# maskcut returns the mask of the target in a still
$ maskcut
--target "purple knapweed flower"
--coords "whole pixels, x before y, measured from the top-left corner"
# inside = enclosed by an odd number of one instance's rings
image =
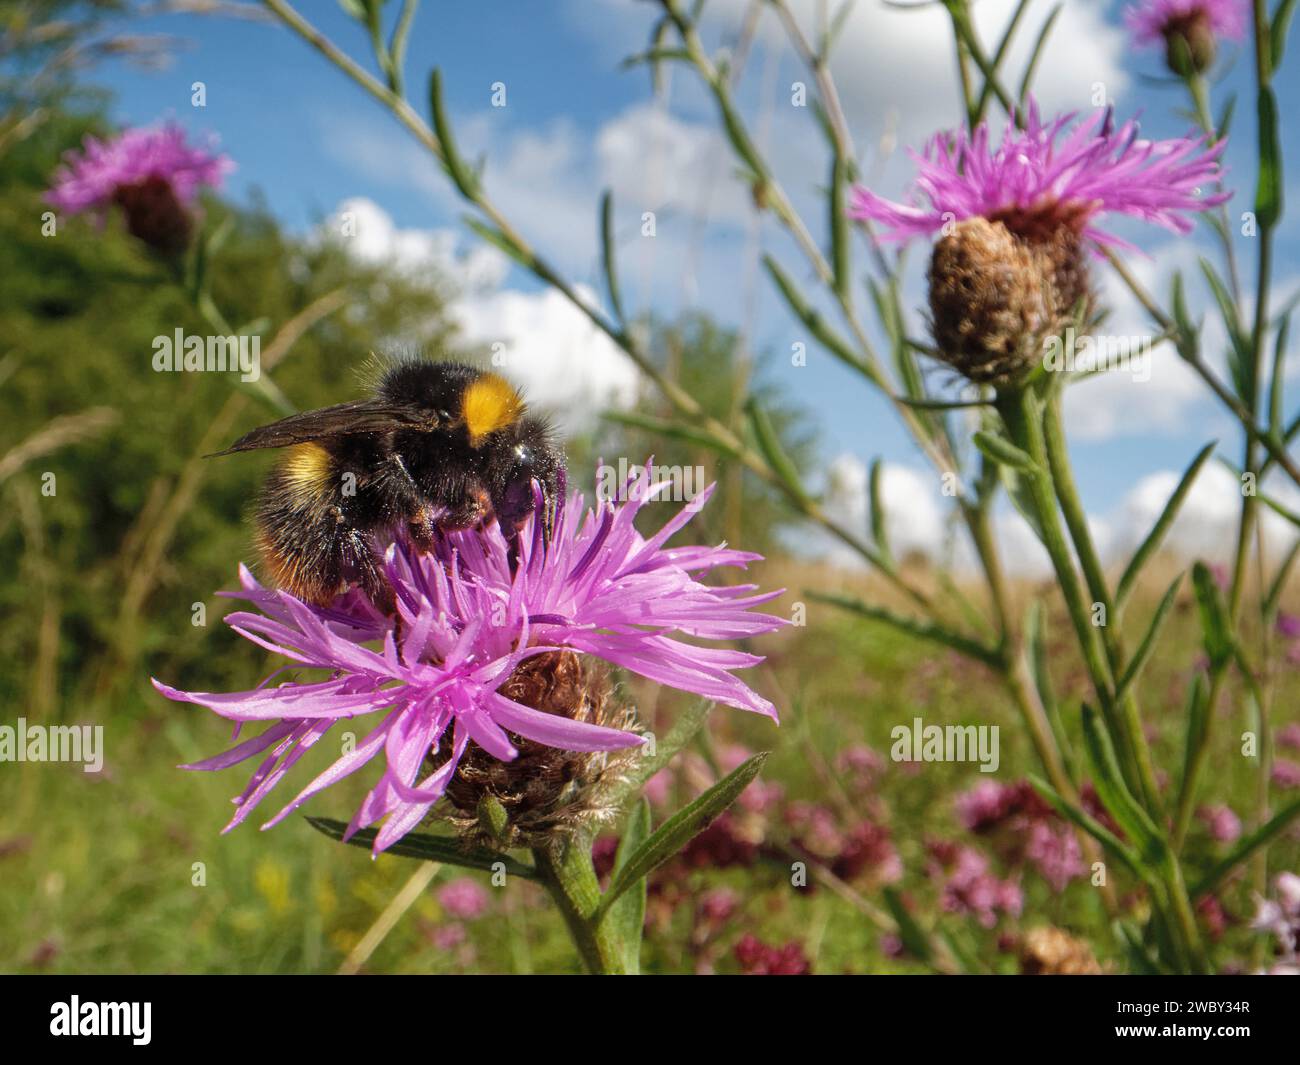
[[[229,157],[187,143],[183,129],[170,123],[161,127],[130,129],[104,140],[87,135],[80,151],[67,151],[45,200],[59,210],[71,214],[89,212],[101,220],[114,203],[123,209],[129,231],[149,246],[163,252],[176,252],[188,245],[192,223],[191,213],[200,188],[217,187],[234,166]]]
[[[224,619],[242,636],[302,667],[327,670],[326,679],[288,683],[228,694],[179,691],[155,680],[156,688],[170,699],[203,705],[236,722],[271,722],[269,729],[222,754],[184,768],[215,771],[269,751],[235,804],[239,807],[225,831],[242,822],[297,761],[338,721],[373,714],[379,721],[356,745],[317,777],[263,827],[269,829],[310,798],[384,752],[386,770],[353,816],[346,836],[387,817],[373,844],[377,854],[417,826],[447,790],[470,743],[506,763],[517,757],[516,738],[567,751],[615,751],[641,744],[640,735],[520,704],[500,693],[522,662],[552,652],[592,656],[667,686],[775,718],[775,708],[732,674],[763,661],[758,655],[676,639],[731,640],[773,631],[785,620],[750,610],[781,592],[755,594],[754,585],[709,587],[695,575],[719,566],[744,566],[761,556],[717,546],[665,547],[666,542],[702,508],[714,490],[709,486],[648,539],[633,524],[644,503],[664,490],[643,469],[629,483],[628,502],[587,509],[579,492],[558,503],[546,543],[542,497],[522,530],[514,573],[506,539],[497,525],[446,533],[426,555],[399,537],[386,551],[384,570],[395,596],[397,620],[383,616],[354,588],[326,609],[308,605],[286,592],[263,589],[242,566],[240,597],[255,603],[261,613],[237,611]]]
[[[987,123],[981,123],[972,134],[966,130],[935,135],[922,154],[911,153],[919,169],[914,190],[928,202],[923,206],[892,202],[863,187],[855,187],[850,216],[882,224],[882,239],[899,242],[934,234],[952,223],[975,217],[1003,223],[1014,236],[1037,240],[1062,227],[1097,245],[1127,247],[1123,241],[1095,224],[1105,214],[1135,217],[1182,234],[1193,228],[1186,215],[1225,201],[1228,193],[1205,193],[1204,189],[1218,179],[1224,142],[1207,147],[1203,138],[1186,137],[1155,141],[1142,139],[1134,119],[1116,127],[1111,109],[1099,110],[1075,124],[1076,114],[1063,115],[1045,123],[1032,103],[1026,111],[1023,130],[1009,123],[996,150]]]
[[[1240,837],[1242,829],[1241,820],[1231,808],[1225,805],[1207,805],[1197,810],[1197,816],[1205,825],[1211,839],[1217,842],[1233,843]]]
[[[1213,64],[1219,39],[1239,40],[1245,35],[1247,24],[1247,6],[1245,0],[1141,0],[1125,9],[1124,20],[1139,47],[1164,46],[1168,68],[1180,75],[1205,71]]]
[[[436,896],[439,903],[448,914],[461,920],[474,920],[482,916],[487,910],[489,899],[487,891],[472,878],[462,877],[448,883],[439,889]]]

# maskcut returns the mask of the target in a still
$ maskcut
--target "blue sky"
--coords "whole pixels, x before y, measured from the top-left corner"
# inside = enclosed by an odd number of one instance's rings
[[[731,161],[713,128],[710,104],[684,69],[674,74],[666,105],[656,108],[644,70],[619,70],[619,59],[644,46],[656,7],[638,0],[494,0],[489,4],[424,3],[411,39],[407,65],[410,96],[423,113],[429,68],[441,67],[453,120],[467,149],[486,153],[489,190],[521,229],[574,278],[597,289],[595,209],[603,184],[615,187],[627,302],[666,315],[696,303],[724,322],[746,327],[756,346],[784,353],[799,335],[754,264],[756,248],[770,249],[797,267],[792,249],[770,222],[756,223]],[[116,93],[113,116],[127,124],[172,117],[197,132],[214,131],[239,167],[229,186],[238,199],[257,189],[283,223],[305,230],[351,197],[372,200],[403,231],[458,230],[461,210],[443,180],[394,121],[300,39],[278,26],[189,16],[152,19],[145,28],[179,34],[191,42],[167,71],[147,73],[116,65],[96,71],[96,80]],[[1229,421],[1194,387],[1166,349],[1151,382],[1138,386],[1117,380],[1085,385],[1071,406],[1080,478],[1089,509],[1114,526],[1145,513],[1132,497],[1137,482],[1185,465],[1201,444],[1217,434],[1232,455],[1240,449]],[[860,0],[845,35],[836,72],[864,167],[886,194],[899,193],[910,169],[902,154],[872,150],[891,126],[900,148],[957,119],[946,38],[936,12],[902,13]],[[1146,135],[1172,136],[1188,129],[1179,90],[1149,82],[1162,70],[1159,55],[1129,48],[1115,6],[1068,0],[1038,93],[1047,108],[1086,109],[1099,82],[1122,118],[1141,111]],[[767,15],[739,88],[740,100],[787,187],[819,236],[824,222],[815,193],[825,174],[809,112],[789,107],[789,84],[801,75]],[[814,350],[806,368],[776,368],[777,381],[819,412],[828,459],[844,452],[866,461],[876,454],[919,473],[925,471],[887,407],[830,358]],[[1253,101],[1248,54],[1240,54],[1215,94],[1240,90],[1230,162],[1234,215],[1251,206]],[[1208,232],[1188,240],[1137,225],[1123,230],[1152,253],[1136,267],[1164,293],[1172,269],[1195,270],[1197,252],[1210,250]],[[337,44],[364,61],[366,35],[329,0],[298,5]],[[729,40],[746,5],[740,0],[711,0],[710,44]],[[1295,215],[1280,234],[1278,286],[1284,295],[1296,288]],[[986,27],[998,26],[1011,0],[987,0],[976,6]],[[1036,0],[1019,37],[1022,51],[1052,3]],[[640,212],[655,209],[659,234],[652,249],[639,236]],[[501,289],[540,299],[536,284],[514,270]],[[1300,86],[1292,61],[1277,85],[1284,108]],[[207,108],[190,107],[190,85],[199,79],[207,85]],[[507,107],[490,107],[491,85],[506,83]],[[1132,307],[1116,304],[1118,326],[1142,321]],[[1294,127],[1285,132],[1289,157],[1300,160]],[[1194,286],[1194,306],[1211,313],[1204,291]],[[1254,244],[1242,237],[1237,252],[1249,264]],[[481,304],[479,323],[502,302]],[[543,314],[525,318],[541,330],[549,319]],[[915,304],[922,294],[914,277],[908,293]],[[462,230],[461,254],[473,246]]]

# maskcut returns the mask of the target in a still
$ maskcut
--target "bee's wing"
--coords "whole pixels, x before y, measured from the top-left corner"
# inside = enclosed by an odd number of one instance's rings
[[[437,427],[437,418],[429,412],[375,400],[341,404],[294,415],[250,431],[228,448],[208,456],[212,457],[256,449],[277,448],[338,436],[387,432],[404,429],[431,430]]]

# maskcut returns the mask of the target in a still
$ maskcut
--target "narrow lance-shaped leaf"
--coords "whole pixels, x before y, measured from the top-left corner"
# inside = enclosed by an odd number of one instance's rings
[[[1192,888],[1191,893],[1194,899],[1211,891],[1235,868],[1244,862],[1260,847],[1274,839],[1287,829],[1290,824],[1300,816],[1300,799],[1296,799],[1285,806],[1266,823],[1242,838],[1223,859],[1210,868]]]
[[[601,211],[602,263],[611,306],[620,325],[625,324],[625,318],[616,268],[612,195],[607,189],[602,196]]]
[[[1257,218],[1261,227],[1270,228],[1276,226],[1282,215],[1283,192],[1282,153],[1279,128],[1276,96],[1271,86],[1265,85],[1259,89],[1257,100],[1259,151],[1258,175],[1255,204]]]
[[[645,784],[657,773],[665,767],[674,756],[691,742],[703,726],[714,704],[707,700],[700,700],[692,704],[678,716],[672,727],[663,738],[656,737],[653,754],[642,753],[634,764],[610,790],[608,797],[611,807],[626,808],[640,793]]]
[[[1296,0],[1282,0],[1275,12],[1270,30],[1271,52],[1271,69],[1275,71],[1280,68],[1285,49],[1287,35],[1296,6]]]
[[[871,533],[874,544],[883,558],[893,562],[893,556],[889,540],[887,516],[883,504],[881,485],[883,473],[882,461],[878,457],[872,460],[869,476],[869,496]]]
[[[1117,585],[1116,606],[1121,608],[1135,586],[1143,566],[1158,551],[1189,492],[1196,477],[1212,453],[1217,442],[1211,442],[1200,451],[1186,470],[1152,528],[1131,559]]]
[[[1135,850],[1080,807],[1068,802],[1045,781],[1031,773],[1029,779],[1033,787],[1057,813],[1089,834],[1132,875],[1148,883],[1153,882],[1155,878],[1154,871],[1146,867]]]
[[[731,457],[737,457],[736,449],[726,443],[715,438],[705,431],[664,419],[629,411],[608,410],[602,413],[602,417],[609,421],[645,430],[649,432],[703,447],[711,451]]]
[[[768,414],[752,396],[745,405],[759,450],[767,462],[769,467],[785,487],[797,499],[807,502],[809,498],[804,488],[800,475],[784,449]]]
[[[625,967],[629,974],[637,974],[640,969],[640,957],[647,898],[647,882],[644,876],[609,907],[608,921],[622,945]],[[651,810],[648,802],[643,796],[632,810],[617,851],[612,875],[616,877],[627,865],[630,859],[644,844],[651,834]]]
[[[1090,771],[1099,797],[1105,807],[1136,847],[1144,860],[1153,864],[1163,863],[1166,847],[1157,827],[1129,790],[1122,773],[1115,751],[1095,709],[1086,705],[1082,709],[1082,724]]]
[[[1193,568],[1193,580],[1203,635],[1203,645],[1212,668],[1221,668],[1231,656],[1233,643],[1231,629],[1222,595],[1208,566],[1198,561]]]
[[[1229,368],[1238,396],[1250,406],[1255,383],[1251,380],[1252,353],[1250,341],[1242,331],[1238,317],[1236,306],[1223,282],[1208,259],[1201,257],[1199,262],[1220,311],[1230,342]]]
[[[826,322],[825,318],[810,305],[793,281],[771,255],[764,255],[763,264],[791,310],[808,329],[819,343],[839,360],[865,374],[879,384],[879,377],[871,367],[853,351],[849,344]]]
[[[478,848],[465,850],[455,839],[413,833],[405,836],[388,848],[384,853],[453,865],[484,871],[493,871],[499,862],[507,873],[529,879],[538,879],[533,867],[504,854]],[[347,827],[344,822],[326,818],[306,817],[307,821],[312,827],[333,839],[341,841]],[[347,842],[351,845],[371,850],[377,833],[376,829],[366,829],[356,833]]]
[[[1189,786],[1194,761],[1205,741],[1209,719],[1208,693],[1204,674],[1198,671],[1194,676],[1185,700],[1184,715],[1186,722],[1184,746],[1184,763],[1181,788],[1185,788]]]
[[[444,167],[458,189],[466,198],[472,201],[478,197],[478,178],[460,155],[446,111],[440,70],[435,68],[430,77],[430,92],[431,112],[435,131],[442,154]]]
[[[592,918],[593,925],[599,923],[622,894],[636,884],[656,867],[673,856],[736,800],[757,775],[769,755],[766,751],[752,757],[671,817],[642,844],[619,871],[612,876],[610,884]]]
[[[1037,35],[1022,77],[1018,92],[1018,99],[1022,106],[1029,95],[1034,77],[1048,37],[1057,19],[1060,15],[1064,5],[1058,3],[1045,19]]]
[[[886,886],[883,890],[886,905],[898,928],[898,934],[905,949],[921,962],[927,964],[931,961],[933,953],[929,938],[920,927],[906,906],[901,895],[896,888]]]
[[[1144,636],[1117,687],[1114,696],[1114,702],[1119,703],[1138,678],[1153,653],[1157,638],[1174,602],[1183,575],[1180,573],[1170,585],[1154,612],[1151,622]]]
[[[912,637],[939,643],[997,669],[1002,665],[998,649],[983,645],[976,640],[949,629],[935,621],[907,617],[895,613],[889,609],[864,602],[854,597],[814,591],[804,593],[812,600],[829,604],[870,619],[884,623]]]
[[[973,436],[973,442],[984,455],[1001,465],[1021,472],[1033,474],[1039,472],[1039,468],[1031,456],[998,433],[978,429]]]
[[[1261,608],[1261,615],[1271,624],[1277,613],[1282,593],[1288,583],[1289,577],[1297,558],[1300,554],[1300,540],[1296,540],[1292,547],[1278,569],[1270,586]]]

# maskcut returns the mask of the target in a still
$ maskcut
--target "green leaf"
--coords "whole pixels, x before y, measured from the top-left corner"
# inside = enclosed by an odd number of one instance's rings
[[[1221,111],[1215,130],[1218,139],[1224,139],[1229,136],[1237,99],[1236,93],[1230,93]]]
[[[1040,469],[1029,454],[1016,446],[999,433],[982,430],[977,430],[972,438],[976,447],[987,457],[1001,465],[1023,473],[1034,474],[1041,473]]]
[[[1175,272],[1171,288],[1171,304],[1173,317],[1177,328],[1175,343],[1180,356],[1186,361],[1193,362],[1199,358],[1199,326],[1191,321],[1186,299],[1186,294],[1181,272]]]
[[[1254,385],[1251,379],[1251,369],[1253,358],[1251,342],[1241,329],[1236,307],[1225,285],[1208,259],[1200,257],[1200,265],[1216,301],[1230,341],[1229,368],[1238,396],[1245,402],[1250,403]]]
[[[1292,569],[1300,552],[1300,540],[1296,540],[1288,554],[1279,567],[1270,586],[1261,608],[1261,613],[1271,624],[1279,607],[1281,595],[1287,584]]]
[[[607,920],[623,945],[625,967],[628,973],[634,975],[640,971],[640,957],[647,898],[647,880],[644,876],[610,906]],[[612,875],[616,877],[627,865],[632,855],[642,847],[650,835],[652,821],[649,803],[643,796],[630,815],[617,851]]]
[[[771,255],[765,255],[762,262],[791,310],[803,323],[822,346],[839,360],[863,373],[878,384],[882,384],[873,368],[855,353],[844,339],[828,324],[823,316],[810,305],[793,281]]]
[[[1152,528],[1133,556],[1118,583],[1115,599],[1117,610],[1122,607],[1134,587],[1143,566],[1159,549],[1169,529],[1172,525],[1198,474],[1212,453],[1217,442],[1211,442],[1200,451],[1186,470]]]
[[[752,396],[745,405],[758,448],[772,471],[794,498],[807,502],[809,498],[797,469],[786,453],[768,414]]]
[[[872,539],[881,556],[892,564],[893,558],[888,536],[887,517],[884,509],[881,489],[882,463],[879,458],[875,458],[870,466],[869,484],[870,519]]]
[[[656,738],[653,754],[642,753],[632,766],[610,790],[608,797],[611,807],[626,809],[639,795],[648,780],[665,767],[676,754],[691,742],[703,726],[714,704],[708,700],[699,700],[680,713],[675,723],[662,739]]]
[[[484,240],[496,247],[517,263],[531,270],[533,266],[533,259],[522,251],[517,245],[497,229],[482,222],[472,216],[463,216],[464,224]]]
[[[1184,748],[1184,762],[1181,787],[1186,787],[1190,782],[1193,764],[1197,753],[1203,746],[1209,721],[1208,693],[1204,673],[1198,671],[1194,675],[1185,700],[1184,714],[1186,721]]]
[[[1101,802],[1136,847],[1139,855],[1152,866],[1162,866],[1167,854],[1167,849],[1159,830],[1150,817],[1133,796],[1126,784],[1114,749],[1096,710],[1085,704],[1082,709],[1082,721],[1086,752],[1093,782]]]
[[[1286,355],[1288,344],[1292,311],[1288,310],[1281,318],[1281,322],[1276,335],[1269,398],[1269,432],[1280,440],[1285,428],[1283,422]]]
[[[1138,677],[1153,653],[1157,637],[1170,611],[1183,577],[1181,572],[1171,584],[1158,605],[1147,631],[1137,649],[1117,687],[1113,698],[1115,703],[1119,703]]]
[[[1203,644],[1212,669],[1222,668],[1232,655],[1233,645],[1232,632],[1222,595],[1209,568],[1202,562],[1197,562],[1193,568],[1193,580],[1203,635]]]
[[[898,934],[906,950],[921,962],[927,964],[931,962],[933,955],[930,939],[917,923],[906,906],[899,891],[895,887],[887,886],[883,890],[884,899],[887,907],[898,927]]]
[[[983,645],[976,640],[953,631],[931,620],[912,618],[897,614],[886,608],[870,604],[851,596],[809,590],[805,594],[812,600],[829,604],[871,620],[884,623],[912,637],[942,644],[967,656],[983,662],[996,669],[1001,667],[1001,659],[997,649]]]
[[[507,855],[480,848],[465,849],[453,838],[411,833],[403,837],[383,853],[492,872],[498,863],[502,864],[508,874],[536,881],[537,875],[532,866],[521,862]],[[342,841],[347,825],[343,822],[327,818],[307,817],[306,821],[315,829],[335,840]],[[347,841],[351,845],[371,850],[377,833],[377,829],[366,829],[358,832]]]
[[[611,410],[602,412],[602,417],[606,420],[703,447],[707,449],[733,458],[737,456],[736,450],[724,442],[716,439],[704,431],[663,419],[630,411]]]
[[[1026,613],[1025,624],[1025,639],[1032,679],[1067,768],[1073,772],[1075,764],[1075,755],[1072,745],[1061,720],[1059,704],[1054,691],[1049,671],[1046,632],[1046,612],[1038,599],[1033,599]]]
[[[1270,30],[1271,54],[1271,68],[1274,72],[1280,68],[1285,49],[1286,41],[1290,25],[1296,6],[1296,0],[1281,0],[1274,15]]]
[[[1150,884],[1156,883],[1155,872],[1144,865],[1140,857],[1130,846],[1081,808],[1067,801],[1045,781],[1033,774],[1029,774],[1030,782],[1048,804],[1059,814],[1093,837],[1103,847],[1104,851],[1113,857],[1134,876]]]
[[[620,290],[617,274],[614,247],[612,194],[608,189],[602,195],[601,210],[602,261],[609,298],[616,317],[620,324],[625,323]]]
[[[1169,972],[1168,967],[1163,965],[1150,951],[1144,943],[1140,934],[1130,921],[1117,920],[1112,924],[1116,937],[1123,943],[1129,958],[1130,964],[1136,973],[1147,975],[1163,975]]]
[[[1285,806],[1265,824],[1240,840],[1226,856],[1207,871],[1191,890],[1191,896],[1195,899],[1211,891],[1235,868],[1248,859],[1253,852],[1281,834],[1300,814],[1300,798]]]
[[[1025,103],[1030,91],[1035,73],[1048,37],[1064,5],[1059,2],[1052,10],[1044,21],[1037,35],[1022,77],[1017,97],[1021,105]]]
[[[1271,86],[1265,85],[1259,89],[1257,100],[1259,151],[1258,176],[1255,203],[1256,216],[1262,228],[1273,228],[1281,218],[1283,204],[1282,150],[1280,140],[1276,98]]]
[[[655,868],[673,856],[735,801],[758,774],[768,756],[768,752],[762,752],[752,757],[670,818],[640,846],[621,869],[611,877],[611,882],[592,918],[593,925],[597,925],[622,894],[634,886]]]
[[[833,154],[831,164],[831,178],[828,196],[829,226],[831,237],[831,261],[836,291],[843,297],[847,298],[852,280],[850,231],[846,200],[846,192],[848,184],[848,161]]]
[[[435,133],[441,149],[443,166],[462,195],[470,201],[475,201],[479,194],[478,177],[460,155],[446,110],[440,69],[434,68],[430,78],[430,107]],[[500,247],[504,246],[497,239],[489,238]]]

